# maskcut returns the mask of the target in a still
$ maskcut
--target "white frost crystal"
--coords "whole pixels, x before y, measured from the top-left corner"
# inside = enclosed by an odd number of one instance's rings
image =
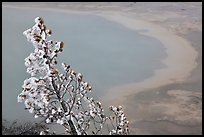
[[[51,114],[55,114],[56,112],[55,108],[54,110],[53,108]]]
[[[37,24],[43,21],[44,20],[40,17],[36,17],[35,19],[35,23],[37,23]]]
[[[63,120],[59,119],[57,121],[58,124],[62,125],[64,123]]]
[[[33,113],[34,109],[32,106],[29,110],[30,113]]]
[[[49,119],[48,117],[46,120],[46,123],[50,123],[51,121],[50,117]]]
[[[34,118],[38,118],[39,116],[38,115],[34,115]]]

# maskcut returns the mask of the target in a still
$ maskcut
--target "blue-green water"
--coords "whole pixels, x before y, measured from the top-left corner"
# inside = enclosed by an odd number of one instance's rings
[[[156,39],[142,35],[138,32],[130,30],[122,25],[118,23],[110,21],[98,16],[90,15],[69,14],[60,12],[51,12],[40,10],[16,9],[3,7],[2,14],[2,72],[3,76],[2,79],[2,108],[3,118],[12,120],[17,119],[26,120],[31,118],[32,114],[24,111],[24,105],[21,103],[17,103],[17,96],[22,90],[21,86],[23,83],[24,79],[29,78],[24,65],[24,60],[34,49],[30,42],[29,44],[26,39],[22,34],[23,31],[31,27],[34,23],[35,17],[39,16],[43,17],[48,28],[52,30],[53,34],[49,39],[60,41],[64,41],[65,45],[64,50],[58,59],[60,65],[62,61],[71,65],[73,69],[83,74],[86,81],[87,81],[92,85],[93,89],[92,96],[98,99],[105,94],[106,94],[108,89],[117,85],[141,81],[152,76],[155,70],[160,68],[165,67],[160,61],[166,57],[165,50],[161,43]]]

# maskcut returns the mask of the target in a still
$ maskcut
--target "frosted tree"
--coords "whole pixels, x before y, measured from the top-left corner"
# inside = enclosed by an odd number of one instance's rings
[[[111,106],[110,109],[113,114],[112,116],[106,116],[103,108],[101,103],[86,95],[91,91],[92,88],[89,83],[83,81],[83,75],[74,71],[68,64],[64,63],[61,64],[62,70],[62,74],[56,67],[57,61],[57,57],[63,50],[64,44],[62,41],[58,41],[48,40],[48,36],[51,36],[52,31],[49,29],[47,29],[42,18],[38,16],[35,20],[35,25],[22,33],[27,37],[27,40],[33,44],[34,48],[34,52],[29,55],[25,60],[25,65],[27,68],[27,72],[32,76],[25,80],[23,86],[22,85],[23,91],[17,96],[18,102],[24,102],[26,110],[34,114],[32,115],[36,118],[40,117],[43,118],[45,123],[49,124],[56,123],[60,125],[64,128],[64,134],[78,135],[97,134],[102,134],[106,133],[112,135],[125,135],[129,134],[128,126],[128,122],[125,115],[122,110],[122,106],[116,107]],[[42,135],[49,134],[53,134],[48,128],[39,133]]]

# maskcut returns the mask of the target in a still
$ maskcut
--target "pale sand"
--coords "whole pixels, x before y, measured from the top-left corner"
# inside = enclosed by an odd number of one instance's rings
[[[147,79],[141,82],[135,83],[126,84],[117,86],[117,87],[110,89],[107,95],[103,97],[103,100],[114,102],[115,105],[123,104],[123,102],[126,98],[125,97],[129,95],[137,93],[147,89],[160,87],[161,86],[169,84],[176,82],[181,82],[185,80],[189,77],[191,72],[197,65],[196,61],[195,61],[198,55],[198,54],[188,41],[176,35],[172,32],[170,32],[166,29],[159,26],[146,21],[139,20],[130,16],[126,16],[119,12],[111,12],[104,14],[103,13],[103,17],[122,24],[131,29],[139,31],[144,29],[149,31],[141,32],[139,32],[147,36],[149,36],[158,39],[165,46],[167,55],[167,58],[162,60],[162,61],[166,66],[166,68],[156,70],[154,76]]]
[[[80,11],[71,9],[72,10],[64,9],[56,9],[50,8],[45,6],[44,9],[38,8],[41,10],[48,10],[73,14],[91,14],[100,16],[112,21],[119,23],[130,29],[137,31],[144,35],[152,37],[158,39],[163,45],[166,49],[167,57],[161,61],[167,66],[164,68],[156,70],[153,76],[143,81],[135,83],[131,83],[117,86],[113,88],[111,88],[105,96],[101,97],[102,101],[108,103],[106,102],[116,105],[121,105],[126,100],[126,96],[140,92],[147,89],[155,88],[169,84],[177,82],[182,82],[187,79],[190,75],[192,70],[197,67],[196,59],[198,55],[197,51],[195,50],[187,40],[179,36],[165,28],[158,25],[150,22],[139,17],[137,18],[134,14],[128,13],[128,15],[122,11],[106,11],[101,9],[97,10]],[[6,5],[6,6],[15,8],[26,9],[38,9],[37,7],[16,6]],[[148,31],[141,31],[146,30]]]
[[[202,94],[198,92],[182,90],[170,90],[166,93],[169,95],[173,97],[172,100],[167,103],[161,104],[158,105],[165,107],[166,109],[167,110],[163,112],[165,116],[166,115],[174,117],[174,120],[183,122],[187,121],[190,123],[196,123],[195,125],[198,123],[203,123],[201,122],[202,120]]]
[[[70,13],[71,14],[92,14],[101,16],[109,20],[122,24],[128,28],[157,39],[161,41],[166,49],[168,57],[162,60],[166,67],[155,71],[154,76],[141,82],[119,85],[117,87],[110,89],[107,95],[100,99],[104,106],[115,105],[121,105],[125,107],[125,112],[130,123],[130,129],[132,134],[198,134],[202,133],[202,127],[200,123],[202,124],[202,93],[197,93],[194,91],[200,91],[200,88],[192,88],[191,86],[198,86],[197,83],[193,83],[194,79],[197,82],[202,81],[198,75],[203,74],[199,66],[202,65],[201,60],[203,59],[198,60],[198,66],[196,60],[198,53],[195,51],[196,47],[199,54],[199,59],[202,54],[199,50],[202,49],[201,44],[188,38],[189,42],[185,39],[175,34],[186,34],[190,32],[198,30],[202,32],[202,21],[197,9],[196,13],[194,8],[199,9],[201,4],[193,4],[181,3],[180,6],[174,9],[175,5],[180,5],[176,3],[164,5],[165,8],[170,8],[170,10],[163,9],[157,10],[160,6],[159,5],[155,8],[152,4],[141,3],[136,5],[136,7],[116,6],[114,4],[104,3],[105,6],[100,6],[96,3],[92,5],[75,4],[59,5],[58,8],[62,7],[67,9],[54,9],[49,5],[40,6],[39,9],[46,8],[45,10]],[[140,95],[148,96],[150,92],[158,94],[159,98],[150,97],[145,98]],[[22,9],[30,9],[31,7],[25,5],[13,6]],[[188,14],[180,13],[180,8],[185,8]],[[166,98],[159,93],[163,91],[168,93]],[[143,8],[145,4],[149,8]],[[31,8],[37,9],[35,5]],[[158,93],[154,91],[159,89]],[[192,11],[190,7],[194,7]],[[189,44],[190,41],[194,45]],[[195,69],[196,73],[192,73]],[[139,97],[135,100],[135,96]],[[180,87],[185,86],[185,89]],[[68,7],[71,10],[67,10]],[[186,22],[186,17],[188,18]],[[197,37],[198,34],[194,36]],[[184,82],[191,81],[187,83]]]

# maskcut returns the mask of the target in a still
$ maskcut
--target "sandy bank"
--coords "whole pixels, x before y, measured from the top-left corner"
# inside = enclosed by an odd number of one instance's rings
[[[162,61],[166,66],[166,68],[156,70],[154,76],[147,79],[141,82],[136,83],[132,83],[118,86],[109,90],[108,94],[102,99],[106,100],[114,100],[114,104],[121,104],[123,100],[124,101],[126,96],[143,91],[144,90],[152,88],[156,88],[165,85],[170,84],[176,82],[181,82],[187,79],[191,72],[196,66],[197,64],[195,61],[198,55],[198,54],[191,45],[188,41],[165,29],[155,24],[153,24],[149,22],[140,20],[134,17],[128,16],[126,16],[119,12],[111,12],[104,14],[103,12],[102,16],[110,20],[115,21],[122,24],[128,28],[133,30],[140,31],[141,34],[155,38],[161,41],[161,43],[165,46],[167,55],[167,58],[162,60]],[[148,30],[143,32],[139,30]]]

